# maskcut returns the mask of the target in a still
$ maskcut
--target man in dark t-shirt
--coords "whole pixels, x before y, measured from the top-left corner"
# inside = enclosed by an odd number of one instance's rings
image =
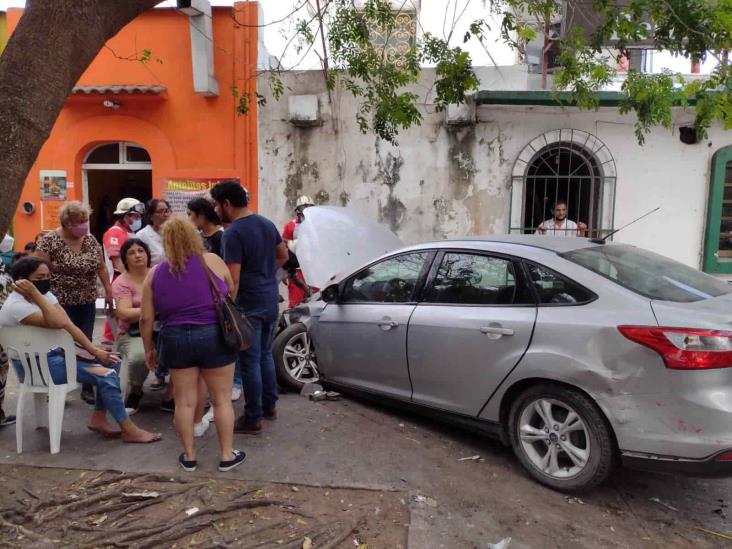
[[[261,432],[261,418],[276,419],[277,384],[272,349],[273,332],[277,321],[279,296],[276,272],[288,258],[287,249],[275,225],[268,219],[252,212],[248,207],[248,194],[236,181],[227,181],[218,184],[210,190],[215,204],[216,212],[224,223],[230,223],[223,235],[222,242],[223,257],[230,270],[235,288],[237,305],[243,309],[253,328],[254,336],[250,347],[240,353],[240,364],[246,401],[244,415],[238,418],[235,425],[235,432],[253,434]]]

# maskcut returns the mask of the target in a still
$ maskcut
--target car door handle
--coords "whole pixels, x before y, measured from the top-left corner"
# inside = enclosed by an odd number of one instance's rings
[[[498,326],[484,326],[480,328],[480,332],[487,335],[512,336],[515,334],[514,330],[509,328],[505,328]]]
[[[377,324],[382,330],[387,331],[392,329],[398,327],[399,323],[397,321],[389,320],[384,320],[377,322]]]

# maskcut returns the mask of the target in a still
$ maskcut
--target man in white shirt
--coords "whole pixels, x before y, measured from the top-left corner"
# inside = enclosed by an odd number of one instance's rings
[[[585,235],[588,226],[583,222],[577,223],[571,220],[567,219],[567,206],[566,202],[560,200],[554,206],[552,210],[553,218],[543,221],[538,227],[535,234],[565,237],[580,237]]]

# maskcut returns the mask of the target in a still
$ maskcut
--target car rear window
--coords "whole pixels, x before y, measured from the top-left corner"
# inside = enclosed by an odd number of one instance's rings
[[[732,285],[678,262],[646,250],[627,245],[600,245],[600,246],[575,250],[561,254],[565,258],[613,281],[639,294],[652,299],[675,302],[695,302],[720,296],[732,292]]]

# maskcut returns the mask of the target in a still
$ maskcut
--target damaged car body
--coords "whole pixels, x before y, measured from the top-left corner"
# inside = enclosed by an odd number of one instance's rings
[[[326,288],[308,304],[305,322],[317,358],[320,382],[338,389],[383,397],[497,434],[513,449],[519,461],[538,482],[565,491],[587,490],[606,480],[619,458],[628,466],[704,475],[732,475],[732,286],[686,266],[635,247],[576,238],[519,235],[423,244],[399,249],[357,268]]]

